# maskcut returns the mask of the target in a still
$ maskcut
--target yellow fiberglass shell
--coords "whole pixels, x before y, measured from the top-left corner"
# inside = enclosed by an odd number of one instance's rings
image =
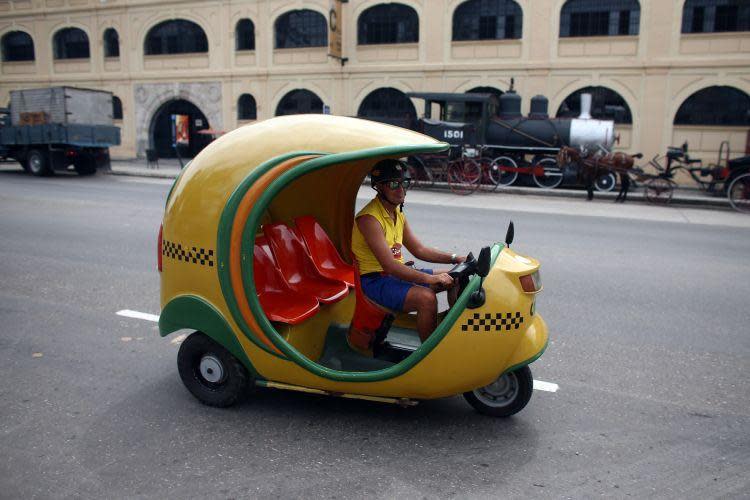
[[[488,357],[480,351],[501,344],[484,340],[485,335],[468,335],[460,329],[474,311],[463,311],[469,293],[479,285],[475,278],[435,334],[410,357],[391,368],[369,372],[343,372],[320,366],[284,340],[259,307],[252,276],[252,243],[261,224],[268,221],[292,223],[295,216],[312,214],[327,232],[343,257],[348,258],[356,195],[370,167],[380,159],[443,151],[449,146],[409,130],[359,119],[322,115],[299,115],[276,118],[237,129],[211,144],[195,158],[177,180],[167,200],[163,224],[160,330],[163,336],[182,328],[201,330],[229,349],[258,380],[269,380],[335,392],[397,397],[431,398],[454,394],[486,384],[505,369],[494,358],[477,366],[470,356]],[[543,331],[546,344],[546,327],[538,316],[519,329],[518,338],[531,332],[534,341],[542,337],[536,331]],[[345,313],[351,310],[352,297],[336,306]],[[545,346],[530,346],[531,357],[539,355]],[[497,266],[500,247],[495,247],[496,264],[486,282],[490,283]],[[308,323],[325,329],[321,319]]]

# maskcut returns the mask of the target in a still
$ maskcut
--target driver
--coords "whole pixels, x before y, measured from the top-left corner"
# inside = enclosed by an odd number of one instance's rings
[[[377,193],[376,197],[356,214],[352,234],[352,249],[358,263],[362,290],[367,297],[392,311],[417,313],[417,327],[420,339],[424,342],[437,326],[437,292],[449,290],[449,303],[453,305],[457,292],[453,280],[446,270],[416,269],[405,263],[402,254],[402,245],[416,258],[426,262],[452,264],[463,262],[465,258],[426,246],[413,233],[403,213],[403,205],[410,179],[406,177],[406,164],[394,159],[386,159],[375,164],[370,173],[373,188]]]

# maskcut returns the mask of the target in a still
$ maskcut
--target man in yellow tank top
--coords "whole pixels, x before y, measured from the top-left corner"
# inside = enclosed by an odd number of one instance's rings
[[[417,312],[417,329],[423,342],[437,327],[437,303],[436,292],[452,289],[454,284],[452,278],[444,271],[425,269],[418,270],[404,264],[401,247],[405,247],[414,257],[427,262],[451,264],[462,262],[465,258],[426,246],[412,232],[403,213],[403,205],[410,180],[406,176],[405,164],[397,160],[389,159],[378,162],[370,172],[373,187],[377,192],[377,196],[356,214],[352,234],[352,250],[359,266],[362,291],[373,301],[389,309],[400,312]],[[455,294],[448,299],[455,300]]]

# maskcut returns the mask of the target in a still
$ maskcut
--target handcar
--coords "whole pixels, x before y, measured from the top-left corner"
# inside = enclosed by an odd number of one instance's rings
[[[194,330],[182,343],[178,355],[178,373],[188,389],[201,403],[223,407],[235,403],[255,386],[410,405],[425,400],[462,394],[480,413],[505,417],[520,411],[531,398],[533,382],[528,365],[544,353],[548,340],[548,328],[534,306],[540,288],[538,260],[514,253],[509,247],[513,235],[484,249],[450,271],[462,289],[454,305],[439,315],[439,326],[423,344],[417,335],[415,316],[388,311],[367,299],[360,289],[350,246],[357,194],[373,164],[382,159],[445,151],[450,145],[406,129],[358,119],[325,115],[299,115],[274,118],[234,130],[209,145],[183,170],[169,193],[158,241],[158,265],[161,282],[160,335],[165,336],[182,329]]]

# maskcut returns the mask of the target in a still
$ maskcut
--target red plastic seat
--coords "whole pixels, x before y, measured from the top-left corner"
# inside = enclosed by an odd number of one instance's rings
[[[311,216],[303,216],[295,219],[296,229],[305,242],[311,257],[319,273],[323,276],[332,279],[345,282],[350,287],[354,287],[354,267],[343,261],[334,245],[321,225]]]
[[[283,223],[264,225],[263,229],[281,273],[291,289],[301,294],[315,296],[321,303],[332,303],[342,299],[348,294],[348,286],[342,281],[333,280],[320,275],[317,270],[302,240],[293,230]]]
[[[320,308],[318,301],[315,297],[298,293],[289,288],[272,258],[262,247],[262,242],[254,245],[253,273],[256,290],[261,306],[269,320],[291,324],[297,324],[314,315]]]
[[[347,339],[350,346],[361,353],[372,356],[376,347],[384,341],[395,317],[391,311],[369,299],[362,290],[358,266],[355,262],[355,294],[356,300],[354,313],[351,324],[347,333]]]

